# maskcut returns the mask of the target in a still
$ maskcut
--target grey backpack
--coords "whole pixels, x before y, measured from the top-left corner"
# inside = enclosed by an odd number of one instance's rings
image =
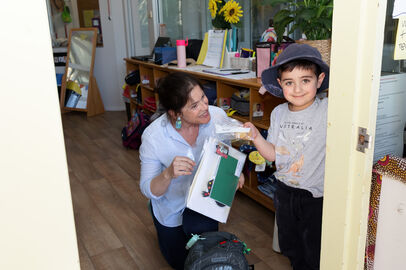
[[[245,243],[240,240],[233,234],[226,232],[207,232],[197,236],[193,236],[194,240],[198,239],[191,247],[185,262],[184,270],[247,270],[250,268],[244,254],[249,252],[249,249],[247,249]]]

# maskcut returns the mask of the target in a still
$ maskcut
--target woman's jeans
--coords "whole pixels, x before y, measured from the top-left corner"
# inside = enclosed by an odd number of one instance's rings
[[[192,210],[185,208],[183,215],[183,225],[176,227],[169,227],[161,225],[152,213],[155,228],[156,227],[160,249],[164,257],[171,267],[177,270],[183,270],[185,261],[188,253],[185,247],[187,242],[190,238],[192,233],[195,234],[200,234],[204,232],[214,231],[218,231],[218,223],[217,221],[202,215]],[[153,213],[152,206],[151,208]]]

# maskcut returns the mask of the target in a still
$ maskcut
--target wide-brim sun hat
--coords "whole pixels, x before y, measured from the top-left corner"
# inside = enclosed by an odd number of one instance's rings
[[[325,77],[320,87],[317,91],[318,92],[322,91],[328,88],[329,84],[329,66],[323,61],[320,53],[317,49],[306,44],[293,43],[286,48],[278,57],[275,65],[267,69],[262,72],[261,77],[262,83],[266,90],[276,97],[284,98],[283,91],[277,80],[278,76],[278,68],[282,65],[291,61],[301,59],[310,61],[316,64],[320,67],[321,71],[325,73]]]

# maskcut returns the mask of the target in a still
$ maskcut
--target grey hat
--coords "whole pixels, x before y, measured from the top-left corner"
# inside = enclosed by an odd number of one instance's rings
[[[270,92],[273,96],[284,98],[282,89],[279,84],[277,80],[278,76],[278,68],[282,65],[291,61],[301,59],[310,61],[316,64],[320,67],[321,71],[325,73],[325,77],[318,91],[319,92],[324,90],[328,88],[329,84],[329,66],[323,61],[320,53],[317,49],[306,44],[293,43],[286,48],[282,52],[278,57],[275,65],[263,71],[261,77],[262,83],[266,90]]]

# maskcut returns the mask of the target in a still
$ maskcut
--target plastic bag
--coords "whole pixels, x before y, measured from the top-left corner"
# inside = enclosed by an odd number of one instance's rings
[[[221,141],[225,141],[246,140],[251,140],[250,133],[250,128],[247,128],[243,127],[243,123],[235,119],[229,117],[223,116],[225,117],[219,117],[216,119],[214,119],[215,127],[215,132],[214,136]]]

